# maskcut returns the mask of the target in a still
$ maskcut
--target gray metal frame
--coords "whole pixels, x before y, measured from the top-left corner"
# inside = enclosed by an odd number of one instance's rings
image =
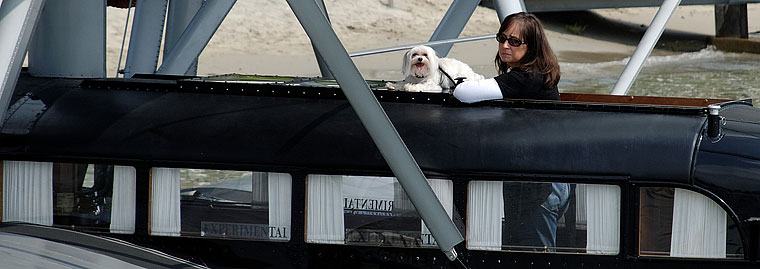
[[[0,128],[3,125],[12,95],[22,67],[30,39],[32,35],[43,8],[45,0],[3,0],[0,6]]]
[[[454,0],[429,40],[430,42],[440,40],[457,38],[460,34],[480,2],[480,0]],[[439,57],[446,57],[453,44],[447,43],[445,44],[431,46],[436,52]]]
[[[212,1],[204,1],[200,8],[169,53],[164,56],[162,64],[156,73],[167,75],[183,75],[187,72],[203,50],[217,29],[236,2],[236,0],[216,0]]]
[[[422,45],[433,46],[441,44],[449,44],[474,41],[488,39],[492,39],[496,37],[493,33],[488,35],[476,36],[472,37],[449,39],[428,42],[411,44],[391,47],[367,50],[350,53],[350,57],[357,57],[370,55],[390,52],[403,50],[410,49],[414,47]]]
[[[417,46],[424,45],[434,48],[440,57],[445,57],[454,43],[468,42],[493,38],[496,36],[492,34],[472,37],[458,38],[459,35],[468,21],[477,6],[477,2],[470,12],[458,12],[453,11],[464,7],[466,11],[470,7],[465,4],[473,4],[454,1],[432,36],[428,42],[419,43],[397,46],[359,51],[351,53],[350,57],[356,57],[376,54],[396,51],[410,49]],[[525,11],[525,5],[522,0],[493,0],[500,23],[508,15],[513,13]],[[448,27],[453,27],[459,31],[443,30]],[[447,36],[451,38],[443,39]]]
[[[641,40],[623,71],[613,87],[611,91],[611,95],[626,95],[651,52],[664,31],[668,21],[677,7],[680,5],[681,0],[665,0],[653,19]]]
[[[663,4],[663,0],[629,0],[621,1],[599,0],[567,1],[569,0],[525,0],[525,7],[528,12],[542,12],[584,10],[593,9],[616,8],[647,7],[657,7]],[[760,0],[683,0],[681,5],[705,5],[728,4],[759,3]]]
[[[105,78],[106,48],[106,8],[104,0],[57,0],[46,2],[28,49],[28,59],[29,73],[38,77],[95,78]],[[75,20],[70,19],[73,17],[80,18]],[[64,9],[67,12],[59,12]]]
[[[157,67],[163,32],[168,0],[153,0],[149,1],[136,1],[134,20],[132,27],[127,57],[125,67],[125,77],[129,78],[138,73],[155,73]]]
[[[166,22],[166,27],[164,37],[164,49],[163,54],[168,55],[175,46],[183,33],[197,13],[203,4],[203,0],[169,0],[168,12]],[[198,60],[196,57],[190,67],[184,74],[192,76],[197,75]]]
[[[320,72],[321,76],[326,79],[334,79],[334,77],[325,63],[325,62],[321,55],[316,48],[312,43],[312,47],[314,51],[315,56]],[[321,11],[327,20],[330,21],[328,13],[323,0],[315,0]]]
[[[497,12],[498,17],[500,22],[503,22],[506,17],[510,14],[525,11],[527,10],[525,4],[523,0],[493,0],[494,8]]]
[[[124,31],[121,44],[119,56],[117,64],[116,72],[114,76],[117,79],[119,75],[121,70],[121,64],[123,56],[124,49],[124,45],[129,24],[129,21],[131,17],[130,15],[132,10],[132,5],[134,0],[130,0],[130,1],[127,8],[127,14],[125,24]]]

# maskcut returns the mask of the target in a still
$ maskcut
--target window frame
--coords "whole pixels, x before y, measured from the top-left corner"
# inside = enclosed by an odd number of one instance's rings
[[[654,261],[674,260],[711,262],[710,261],[727,263],[747,261],[748,255],[749,244],[747,232],[745,231],[737,214],[725,201],[712,192],[700,186],[679,183],[648,181],[639,181],[630,183],[632,188],[631,193],[633,203],[632,210],[634,210],[632,223],[633,227],[628,237],[632,238],[631,253],[630,258],[635,260]],[[697,193],[706,197],[718,205],[736,225],[743,251],[742,257],[738,258],[689,257],[671,256],[641,255],[640,242],[640,236],[641,192],[641,188],[659,187],[688,190]]]
[[[468,211],[467,202],[469,198],[469,182],[474,181],[528,182],[543,183],[593,184],[602,185],[613,185],[618,187],[620,191],[620,201],[619,240],[618,253],[613,255],[608,255],[584,253],[556,252],[552,253],[546,252],[498,250],[491,251],[484,250],[468,249],[468,251],[492,253],[522,253],[541,254],[564,255],[572,255],[582,257],[588,256],[601,257],[616,257],[619,259],[626,257],[630,257],[631,249],[631,240],[625,240],[630,237],[629,233],[636,226],[632,224],[630,217],[632,208],[631,195],[631,190],[632,186],[630,177],[623,175],[581,175],[526,173],[473,173],[465,175],[458,175],[450,177],[456,182],[460,181],[464,182],[465,189],[462,191],[457,191],[455,183],[455,193],[460,192],[464,192],[465,198],[463,204],[467,217]],[[466,221],[464,219],[463,230],[466,235]],[[455,205],[457,197],[455,194]]]
[[[289,217],[290,221],[289,230],[290,236],[285,240],[252,238],[230,237],[204,236],[202,231],[194,232],[184,231],[181,224],[178,237],[185,238],[198,238],[212,240],[235,240],[250,241],[272,243],[292,243],[299,237],[298,234],[302,230],[297,223],[296,204],[296,196],[297,184],[301,181],[299,177],[300,173],[289,171],[274,171],[266,169],[258,169],[261,167],[240,167],[212,166],[197,167],[190,165],[165,165],[155,164],[147,168],[150,172],[157,168],[191,169],[220,171],[241,172],[254,173],[258,172],[265,173],[287,174],[290,178],[290,208]],[[220,201],[190,201],[186,200],[185,203],[193,207],[208,205],[211,209],[219,208],[233,211],[242,210],[252,210],[253,200],[247,207],[243,203],[239,203]],[[182,203],[181,188],[182,177],[180,173],[180,208],[183,207]],[[202,226],[203,222],[210,223],[225,223],[222,221],[201,221],[198,227]],[[149,198],[148,208],[152,207],[152,199]],[[148,192],[152,192],[152,184],[151,182]],[[150,226],[151,221],[149,216],[148,222],[148,226]],[[152,183],[153,176],[151,172],[150,179]],[[180,221],[182,218],[182,213],[180,209]],[[267,211],[270,209],[267,204]],[[200,185],[193,188],[204,186]],[[240,225],[245,223],[236,223]]]

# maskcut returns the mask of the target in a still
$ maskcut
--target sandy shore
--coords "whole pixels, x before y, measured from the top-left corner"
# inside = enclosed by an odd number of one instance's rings
[[[319,72],[309,40],[285,1],[246,0],[237,2],[200,57],[199,75],[234,73],[318,76]],[[387,0],[363,0],[351,1],[325,0],[333,27],[347,51],[351,52],[427,41],[450,4],[447,0],[394,0],[392,8]],[[625,9],[603,9],[585,12],[539,14],[545,25],[550,43],[561,62],[594,62],[618,60],[631,55],[641,35],[657,11],[657,8],[629,8]],[[655,54],[674,54],[673,50],[692,50],[704,48],[704,37],[715,35],[713,6],[683,6],[678,8],[669,23],[663,38],[669,45],[655,50]],[[492,64],[497,44],[492,39],[454,45],[449,57],[457,58],[475,67],[476,71],[487,76],[495,75]],[[358,57],[353,59],[366,79],[402,79],[399,71],[402,51],[377,55]],[[107,8],[107,75],[114,76],[117,65],[127,13],[125,9]],[[496,11],[483,7],[478,7],[462,33],[462,37],[492,34],[499,26]],[[760,4],[748,4],[749,33],[760,32]],[[565,25],[587,25],[580,35],[570,34]]]

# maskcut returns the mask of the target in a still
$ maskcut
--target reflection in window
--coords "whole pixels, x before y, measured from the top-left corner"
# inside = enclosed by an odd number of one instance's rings
[[[553,183],[484,181],[472,181],[469,185],[467,237],[467,249],[484,250],[499,250],[543,252],[585,253],[611,255],[619,253],[620,188],[616,186],[606,185]]]
[[[110,223],[114,176],[113,166],[107,165],[56,163],[53,167],[54,198],[54,224],[102,227],[108,227]]]
[[[420,247],[436,247],[435,241],[396,179],[392,177],[373,177],[330,175],[309,175],[307,187],[307,242],[313,243],[373,246]],[[428,179],[428,182],[450,217],[453,211],[453,184],[450,180]]]
[[[133,167],[93,164],[59,163],[15,161],[3,161],[3,205],[3,220],[27,222],[45,225],[55,225],[121,233],[134,233],[134,189],[135,171]]]
[[[712,258],[743,258],[743,252],[735,223],[728,218],[727,214],[718,204],[701,194],[687,190],[675,188],[655,187],[646,187],[640,189],[639,241],[640,255]]]
[[[114,233],[134,233],[135,200],[134,196],[135,188],[135,171],[133,167],[95,164],[55,163],[53,166],[54,224],[69,226],[82,226],[92,228],[101,228]]]
[[[185,235],[208,237],[243,239],[274,241],[288,241],[290,237],[291,195],[292,180],[290,174],[241,171],[198,169],[183,169],[165,168],[170,169],[178,176],[177,189],[179,193],[181,207],[180,211],[181,219],[173,229]],[[173,223],[172,217],[164,217],[160,221],[169,224]],[[162,203],[170,203],[171,197],[167,197]]]

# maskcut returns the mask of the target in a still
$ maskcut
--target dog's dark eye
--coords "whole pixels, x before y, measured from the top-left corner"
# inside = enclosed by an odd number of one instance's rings
[[[427,54],[423,54],[423,56],[427,57]]]

